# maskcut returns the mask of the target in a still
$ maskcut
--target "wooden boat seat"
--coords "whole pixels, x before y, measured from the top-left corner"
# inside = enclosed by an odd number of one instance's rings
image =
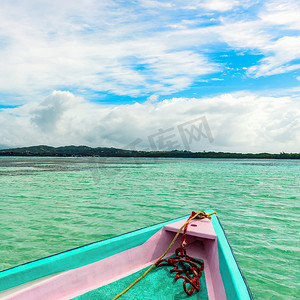
[[[206,219],[194,219],[196,220],[192,220],[188,226],[187,233],[187,235],[194,236],[200,238],[204,238],[208,239],[215,240],[217,237],[213,228],[213,226],[210,220]],[[164,226],[165,231],[173,232],[177,233],[179,229],[186,221],[187,220],[182,220],[177,222],[169,224]],[[183,229],[181,232],[183,233]]]

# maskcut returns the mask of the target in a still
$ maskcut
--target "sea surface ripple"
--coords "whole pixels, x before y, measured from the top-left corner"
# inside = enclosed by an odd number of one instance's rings
[[[1,197],[0,216],[0,270],[96,241],[171,219],[190,214],[192,210],[212,209],[216,210],[255,299],[299,299],[300,291],[299,245],[300,223],[299,215],[300,209],[300,161],[294,160],[174,159],[92,158],[36,158],[0,157],[0,193]]]

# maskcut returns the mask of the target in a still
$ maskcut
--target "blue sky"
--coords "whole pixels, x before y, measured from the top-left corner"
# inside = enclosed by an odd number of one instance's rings
[[[140,134],[147,141],[147,136],[158,129],[144,124],[153,117],[146,113],[149,103],[157,109],[166,100],[177,104],[173,111],[157,118],[154,123],[158,126],[175,126],[179,122],[187,121],[195,116],[185,113],[184,117],[166,122],[171,113],[175,115],[194,99],[199,99],[194,110],[211,117],[210,125],[217,136],[221,131],[218,124],[212,124],[217,110],[206,106],[209,98],[216,106],[222,98],[225,106],[232,107],[236,98],[250,97],[248,113],[267,130],[265,119],[258,119],[259,114],[253,115],[255,104],[251,105],[253,99],[261,99],[260,106],[267,101],[270,109],[276,115],[276,110],[299,110],[300,76],[300,5],[299,1],[206,0],[174,1],[141,0],[131,1],[94,1],[90,0],[70,1],[14,1],[2,0],[0,12],[0,120],[4,126],[0,138],[0,146],[20,146],[50,141],[53,145],[65,143],[116,146],[123,147]],[[96,127],[92,126],[79,136],[69,140],[64,139],[70,125],[66,119],[74,107],[70,96],[100,111],[93,124],[104,123],[101,112],[114,109],[123,110],[129,107],[134,111],[136,103],[142,104],[145,112],[143,120],[138,120],[127,140],[105,137],[97,139],[90,137]],[[259,145],[253,140],[251,147],[241,146],[241,139],[221,144],[221,139],[205,146],[215,150],[264,151],[279,143],[275,150],[297,151],[298,125],[296,118],[283,128],[278,127],[277,141],[273,131],[260,136],[257,131],[248,134],[262,138]],[[51,115],[57,123],[51,132],[43,132],[42,118],[36,118],[37,113],[44,109],[46,105],[52,111]],[[25,140],[17,135],[14,126],[22,126],[28,130],[29,139]],[[71,126],[83,126],[89,116],[78,110],[76,118],[82,122]],[[283,142],[281,130],[293,133],[289,144]],[[116,132],[131,122],[124,115],[123,124],[115,127]],[[59,94],[59,103],[65,108],[54,106]],[[275,122],[270,113],[268,123]],[[266,97],[273,97],[273,102],[269,103]],[[282,109],[287,100],[292,103]],[[143,133],[136,129],[144,126]],[[178,104],[178,98],[185,104]],[[195,150],[205,147],[198,145]],[[45,112],[45,120],[50,118]]]

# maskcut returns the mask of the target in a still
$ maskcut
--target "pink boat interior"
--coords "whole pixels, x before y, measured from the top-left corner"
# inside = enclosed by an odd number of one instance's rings
[[[164,226],[142,244],[95,262],[87,265],[41,278],[4,291],[0,293],[0,299],[21,299],[25,300],[56,299],[70,299],[78,297],[78,299],[86,299],[93,298],[91,292],[103,299],[111,299],[123,290],[124,278],[129,278],[126,283],[133,281],[137,278],[164,253],[180,228],[186,220],[185,219]],[[227,299],[220,272],[218,250],[217,237],[211,221],[207,219],[196,219],[191,221],[188,227],[187,234],[188,245],[186,248],[189,256],[203,260],[204,264],[204,271],[201,289],[198,295],[189,298],[219,300]],[[170,291],[177,293],[177,298],[184,297],[181,280],[174,282],[168,268],[163,271],[158,268],[154,267],[149,274],[149,278],[156,278],[158,282],[153,281],[149,282],[148,275],[134,286],[125,294],[119,299],[133,299],[133,296],[147,298],[145,295],[151,295],[148,299],[154,299],[153,294],[165,293],[167,299],[176,299],[176,297],[169,295]],[[175,243],[166,256],[167,258],[175,253],[175,249],[180,246],[182,233],[180,234]],[[163,274],[164,278],[157,277],[157,273]],[[166,290],[168,291],[169,298],[167,297]],[[176,291],[173,290],[176,285]],[[162,292],[162,284],[164,288]]]

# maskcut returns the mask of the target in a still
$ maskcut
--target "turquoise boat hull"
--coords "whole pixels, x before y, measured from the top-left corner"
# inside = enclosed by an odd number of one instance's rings
[[[79,279],[80,275],[103,268],[102,273],[106,272],[101,262],[109,263],[111,258],[121,259],[124,252],[128,260],[128,253],[138,253],[139,249],[143,250],[144,245],[151,244],[151,241],[156,241],[154,237],[158,236],[158,240],[166,241],[174,237],[177,224],[182,224],[187,218],[187,216],[141,229],[105,240],[93,243],[28,263],[0,272],[0,299],[28,299],[28,295],[32,295],[30,299],[37,299],[42,295],[42,299],[70,299],[87,295],[84,299],[88,299],[89,292],[86,287],[86,281],[83,288],[74,289],[74,284],[68,293],[66,289],[68,282],[73,282],[75,277],[78,282],[78,286],[90,276]],[[221,224],[217,216],[213,215],[209,225],[207,221],[201,221],[205,226],[212,226],[213,235],[204,230],[189,234],[196,245],[202,245],[206,249],[216,249],[218,251],[208,250],[216,254],[206,253],[206,257],[216,256],[210,260],[210,270],[220,273],[210,277],[218,279],[213,283],[206,283],[208,291],[203,299],[238,299],[243,300],[252,299],[251,292],[239,267]],[[136,264],[128,274],[123,273],[112,279],[108,280],[107,284],[102,284],[99,279],[99,288],[94,284],[90,290],[104,290],[103,286],[110,286],[125,277],[132,279],[136,278],[135,274],[140,272],[161,254],[153,254],[146,264],[141,257],[140,269]],[[151,295],[151,290],[145,292],[142,281],[137,284],[150,299],[158,299],[155,295]],[[61,287],[51,288],[61,281],[63,285],[61,295],[56,291]],[[155,242],[156,252],[161,253],[159,243]],[[103,294],[102,299],[112,299],[110,295]],[[169,283],[174,285],[168,277],[164,287]],[[117,291],[118,284],[114,284],[113,291]],[[207,271],[204,275],[205,279],[210,276]],[[165,299],[170,299],[170,291],[168,293]],[[125,294],[124,299],[130,297]],[[193,297],[199,298],[196,293]],[[73,275],[73,280],[68,278]],[[159,299],[164,299],[161,295]],[[167,233],[168,238],[164,237]],[[221,284],[216,282],[220,280]],[[214,263],[214,259],[218,260]],[[32,289],[32,293],[28,292]],[[63,282],[66,278],[66,283]]]

